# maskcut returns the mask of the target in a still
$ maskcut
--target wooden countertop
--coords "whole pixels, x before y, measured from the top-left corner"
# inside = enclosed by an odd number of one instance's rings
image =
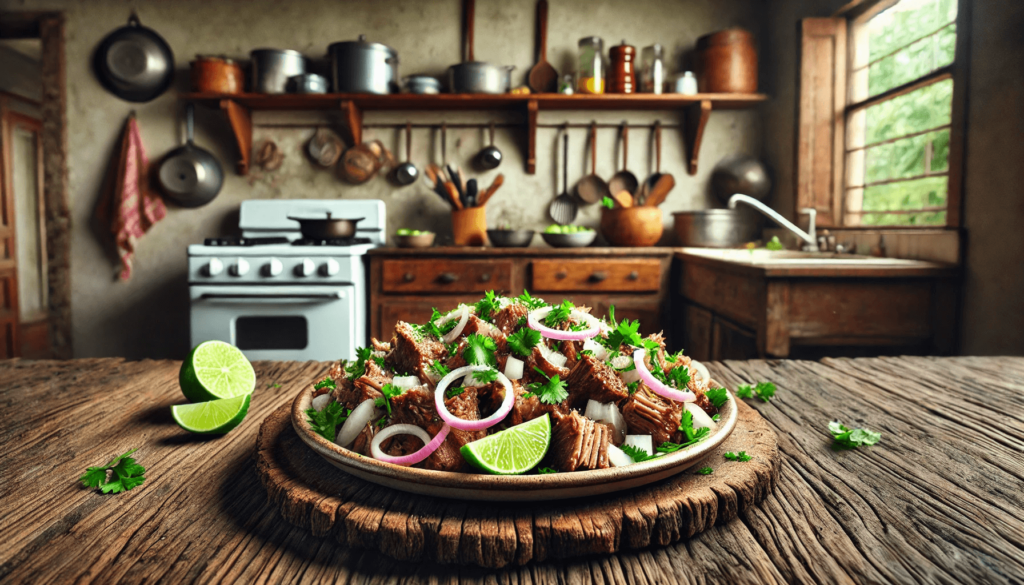
[[[460,246],[439,246],[427,248],[401,248],[392,246],[370,249],[369,254],[373,256],[504,256],[510,257],[545,256],[597,257],[618,256],[669,256],[679,248],[667,247],[640,247],[636,248],[608,247],[555,248],[544,245],[522,248],[512,248]]]
[[[898,278],[921,277],[954,277],[960,274],[960,269],[955,265],[924,261],[887,258],[868,258],[860,256],[839,257],[839,262],[830,264],[816,259],[792,258],[782,262],[727,259],[713,256],[721,250],[701,248],[677,248],[672,250],[675,258],[683,262],[711,266],[731,273],[758,278],[826,277],[831,278]],[[746,250],[724,250],[730,252],[742,253]]]
[[[779,482],[764,504],[738,519],[671,546],[602,557],[549,561],[501,571],[398,562],[378,554],[352,550],[284,522],[268,500],[253,468],[252,455],[260,422],[327,366],[316,362],[256,362],[257,389],[246,421],[225,437],[205,438],[180,431],[169,415],[169,406],[183,401],[176,379],[180,362],[108,359],[0,362],[0,532],[0,582],[170,582],[521,583],[826,582],[1024,582],[1024,495],[1020,454],[1024,448],[1024,358],[998,358],[900,358],[710,363],[713,375],[730,387],[759,379],[776,382],[779,391],[769,404],[748,400],[776,430],[784,460]],[[129,492],[109,496],[81,487],[76,480],[85,469],[136,446],[138,462],[147,468],[145,484]],[[882,432],[880,444],[854,451],[832,452],[826,425],[835,420]]]

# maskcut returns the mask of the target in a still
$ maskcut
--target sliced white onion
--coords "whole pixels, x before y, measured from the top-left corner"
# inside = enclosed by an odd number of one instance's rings
[[[470,313],[468,305],[460,305],[457,309],[438,319],[433,323],[439,327],[458,317],[459,322],[456,327],[442,337],[442,341],[446,344],[450,344],[460,336],[467,323]]]
[[[343,447],[347,447],[353,443],[363,429],[374,417],[376,409],[374,405],[374,399],[367,399],[361,403],[354,409],[342,426],[336,437],[335,443]]]
[[[706,382],[711,380],[709,371],[706,366],[699,362],[695,360],[691,360],[690,365],[690,371],[696,370],[696,372],[699,376],[702,379]]]
[[[392,384],[397,387],[401,388],[404,390],[423,385],[418,376],[396,376],[393,380]]]
[[[685,410],[691,413],[692,417],[692,426],[695,431],[701,428],[709,428],[711,433],[715,432],[717,430],[718,426],[708,414],[695,403],[684,403]]]
[[[619,448],[613,445],[608,445],[607,452],[609,463],[614,467],[621,467],[633,464],[634,462],[630,456]]]
[[[374,458],[385,462],[403,466],[411,466],[427,458],[437,449],[447,436],[451,427],[445,424],[435,437],[431,438],[428,433],[418,426],[407,424],[398,424],[387,427],[375,435],[371,442],[371,453]],[[383,441],[393,436],[402,434],[410,434],[423,440],[424,446],[413,453],[400,456],[389,456],[379,448]]]
[[[557,351],[552,350],[543,343],[539,343],[537,346],[544,358],[552,365],[560,368],[565,366],[568,358],[563,354]]]
[[[636,368],[640,375],[640,379],[654,392],[659,395],[670,400],[681,402],[692,402],[696,401],[696,394],[688,390],[679,390],[662,383],[651,374],[646,365],[645,360],[646,349],[642,348],[637,348],[633,357]]]
[[[650,455],[654,455],[653,439],[651,435],[627,435],[624,444],[646,451]]]
[[[582,348],[585,351],[590,350],[596,359],[603,362],[608,358],[609,352],[605,347],[591,339],[588,339],[584,341]]]
[[[329,402],[331,397],[329,393],[325,393],[318,396],[312,399],[312,408],[318,412],[323,410]]]
[[[524,362],[521,360],[510,355],[507,359],[503,374],[510,380],[518,380],[522,379],[524,371]]]
[[[622,370],[628,367],[632,364],[632,357],[627,355],[619,355],[611,360],[611,366],[618,370]]]
[[[575,309],[570,312],[570,316],[575,317],[587,323],[590,327],[583,331],[565,331],[554,329],[540,323],[555,307],[549,306],[532,311],[528,315],[528,326],[532,329],[539,331],[543,336],[551,339],[562,340],[580,341],[594,337],[599,334],[601,330],[600,321],[591,315]]]
[[[474,372],[489,370],[491,366],[471,365],[455,369],[439,381],[435,390],[435,406],[439,416],[446,423],[455,429],[470,431],[483,430],[500,422],[511,410],[515,401],[515,396],[509,379],[499,372],[496,379],[504,386],[505,395],[502,403],[495,413],[488,417],[480,420],[464,420],[456,417],[447,410],[445,403],[445,391],[452,382]]]
[[[641,379],[639,371],[635,368],[631,370],[618,372],[619,375],[623,382],[627,384],[630,384],[637,381]]]
[[[591,399],[587,404],[584,416],[596,422],[601,422],[609,424],[615,429],[617,437],[612,443],[620,444],[624,441],[627,431],[627,425],[616,404],[612,403],[603,404]]]

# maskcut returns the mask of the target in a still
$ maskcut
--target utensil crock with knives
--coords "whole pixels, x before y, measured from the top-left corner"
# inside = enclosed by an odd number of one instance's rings
[[[462,209],[453,209],[451,213],[453,238],[454,244],[460,246],[485,246],[487,239],[486,214],[486,207],[481,206],[477,207],[466,207]]]

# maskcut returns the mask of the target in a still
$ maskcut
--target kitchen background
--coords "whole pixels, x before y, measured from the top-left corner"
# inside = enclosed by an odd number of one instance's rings
[[[228,171],[222,192],[210,205],[193,211],[170,207],[169,212],[139,243],[132,280],[114,282],[114,261],[92,218],[103,180],[126,115],[135,110],[150,160],[156,160],[183,141],[182,105],[176,94],[188,90],[188,62],[197,54],[223,54],[241,59],[258,47],[293,48],[315,59],[324,56],[327,44],[364,35],[398,50],[401,74],[439,74],[460,59],[460,4],[457,0],[329,1],[183,1],[163,2],[3,0],[0,10],[60,10],[66,13],[68,160],[72,230],[73,342],[75,356],[182,357],[188,349],[188,305],[185,246],[209,236],[235,231],[239,202],[253,198],[379,198],[387,204],[389,233],[400,227],[436,229],[442,237],[449,231],[448,210],[421,182],[401,188],[379,178],[357,187],[342,182],[333,172],[314,168],[300,150],[317,125],[330,121],[317,113],[254,112],[255,142],[272,137],[287,155],[276,173],[243,177],[231,172],[237,154],[222,113],[197,107],[197,144],[214,151]],[[662,166],[680,182],[663,206],[667,228],[673,211],[711,207],[707,181],[715,162],[732,153],[762,156],[774,172],[773,207],[792,217],[799,18],[831,15],[843,0],[648,0],[609,2],[551,1],[548,58],[562,74],[574,70],[577,39],[593,34],[604,38],[606,49],[624,39],[638,48],[657,42],[666,47],[670,73],[689,67],[688,54],[698,36],[734,25],[753,31],[759,44],[761,90],[771,100],[752,110],[713,112],[705,133],[697,175],[686,174],[680,132],[666,130]],[[972,16],[964,225],[970,235],[965,257],[966,279],[961,348],[964,353],[1024,353],[1024,241],[1018,227],[1024,216],[1020,137],[1024,135],[1024,78],[1002,74],[1024,68],[1024,6],[1009,1],[977,3]],[[129,104],[102,90],[88,64],[92,52],[104,35],[124,23],[131,10],[172,45],[178,70],[176,89],[147,104]],[[488,223],[540,229],[549,223],[546,206],[558,190],[554,163],[555,129],[538,130],[537,174],[523,173],[523,130],[498,129],[497,143],[507,157],[499,170],[505,174],[505,185],[488,205]],[[479,0],[476,9],[476,59],[515,66],[514,85],[520,85],[535,59],[535,0]],[[648,169],[647,125],[656,120],[676,124],[681,114],[669,112],[541,112],[540,123],[578,122],[631,123],[630,167],[642,176]],[[491,112],[366,112],[365,122],[516,122],[517,118]],[[485,143],[485,134],[475,129],[449,130],[447,159],[464,165]],[[439,160],[438,139],[428,130],[416,130],[412,160],[419,165]],[[616,170],[614,129],[598,133],[598,172],[607,178]],[[571,131],[570,185],[584,175],[584,130]],[[379,138],[401,156],[395,131],[367,128],[366,138]],[[586,207],[576,223],[597,225],[598,209]],[[481,182],[489,185],[493,170]]]

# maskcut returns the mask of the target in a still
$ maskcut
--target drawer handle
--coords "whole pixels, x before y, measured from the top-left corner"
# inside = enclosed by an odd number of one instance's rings
[[[451,272],[441,273],[438,277],[438,281],[443,284],[450,284],[456,282],[458,278],[457,275]]]
[[[637,281],[639,278],[639,274],[637,271],[633,271],[629,273],[628,278],[629,280],[633,281]]]
[[[608,273],[604,271],[598,271],[591,274],[589,279],[591,282],[598,283],[605,281],[608,277]]]
[[[569,275],[565,272],[559,272],[555,274],[556,279],[560,280],[564,279]]]
[[[480,278],[481,282],[485,282],[485,283],[490,281],[492,277],[490,273],[483,273]]]
[[[408,272],[403,275],[403,280],[406,282],[411,282],[415,280],[415,274],[411,272]]]

